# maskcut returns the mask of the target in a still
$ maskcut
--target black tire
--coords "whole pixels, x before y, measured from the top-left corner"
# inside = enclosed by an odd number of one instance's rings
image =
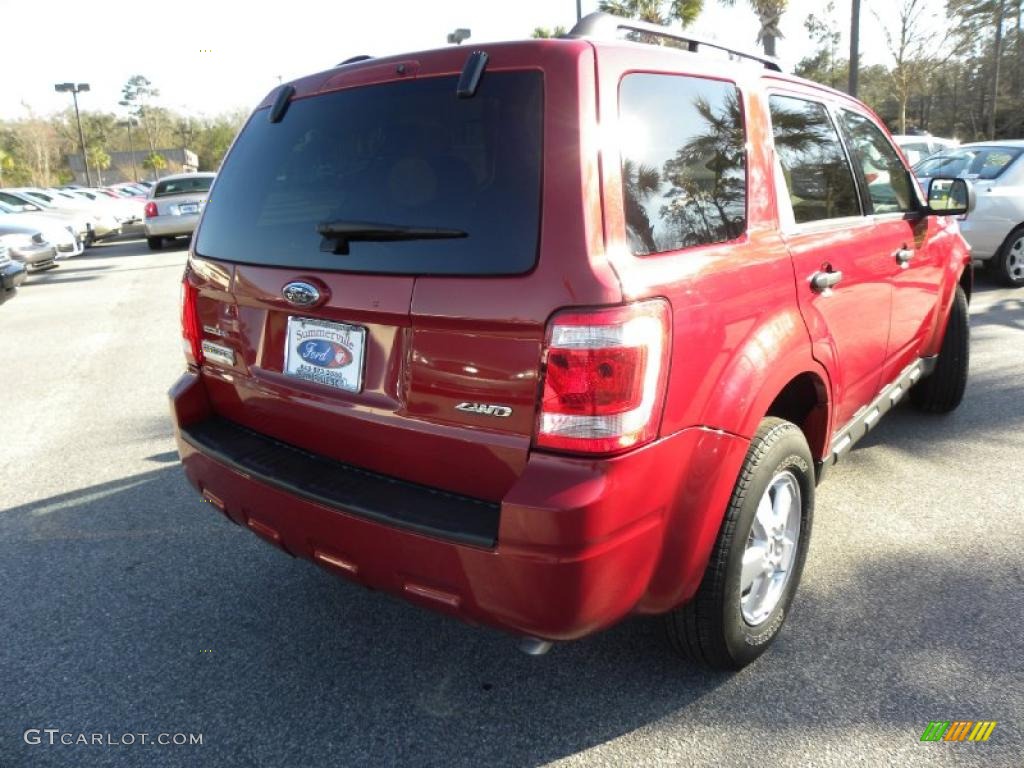
[[[147,244],[150,250],[162,250],[164,245],[164,238],[159,236],[154,237],[147,237]]]
[[[779,633],[799,583],[807,553],[813,518],[815,479],[812,456],[804,435],[796,425],[778,418],[765,418],[750,445],[701,584],[694,598],[666,616],[669,642],[677,652],[695,662],[718,669],[738,669],[750,663],[765,651]],[[741,577],[743,560],[759,503],[773,481],[788,472],[796,479],[800,492],[800,517],[795,555],[777,603],[763,619],[752,625],[744,617],[741,605]]]
[[[1012,287],[1024,287],[1024,225],[1011,232],[995,255],[989,260],[987,265],[993,276],[1003,284]]]
[[[969,368],[969,312],[967,299],[962,287],[957,286],[955,297],[947,320],[945,333],[935,369],[930,375],[917,383],[910,391],[911,401],[920,410],[931,413],[947,413],[957,408],[963,398],[967,383]]]

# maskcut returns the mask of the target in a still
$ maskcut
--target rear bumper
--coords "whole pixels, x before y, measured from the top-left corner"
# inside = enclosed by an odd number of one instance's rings
[[[196,228],[199,218],[199,214],[191,214],[189,215],[163,215],[145,219],[144,226],[147,237],[164,236],[181,236],[191,234]]]
[[[6,293],[14,290],[25,281],[27,274],[25,266],[21,263],[12,261],[0,267],[0,289]]]
[[[478,503],[480,517],[495,514],[497,542],[448,535],[443,529],[416,528],[398,514],[405,508],[422,514],[424,505],[409,495],[393,505],[397,516],[389,522],[367,515],[358,503],[347,505],[300,492],[263,471],[255,475],[244,463],[248,448],[232,458],[227,450],[213,450],[196,437],[203,425],[214,421],[200,376],[187,372],[170,391],[176,437],[186,475],[207,501],[233,521],[294,556],[306,558],[346,578],[471,622],[488,624],[515,633],[555,640],[571,640],[604,628],[632,612],[665,611],[692,595],[698,585],[726,503],[746,441],[704,429],[686,430],[618,458],[596,461],[533,453],[522,475],[500,504]],[[451,521],[473,511],[464,497],[454,497]]]
[[[24,263],[30,270],[40,270],[47,269],[53,266],[56,258],[57,252],[56,248],[50,244],[45,244],[21,248],[11,248],[9,251],[11,258]]]

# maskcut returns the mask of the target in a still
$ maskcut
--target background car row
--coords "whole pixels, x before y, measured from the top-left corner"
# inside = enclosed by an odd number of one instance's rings
[[[55,268],[60,260],[80,255],[95,243],[121,234],[129,227],[144,231],[150,249],[157,250],[176,237],[190,237],[196,226],[215,174],[211,173],[186,173],[166,176],[155,182],[122,183],[108,187],[92,188],[70,185],[60,188],[12,187],[0,190],[0,303],[11,297],[28,274]]]

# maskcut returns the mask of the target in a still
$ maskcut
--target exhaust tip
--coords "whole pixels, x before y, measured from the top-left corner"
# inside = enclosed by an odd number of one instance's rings
[[[533,656],[539,656],[544,655],[552,648],[553,642],[543,640],[533,637],[524,637],[519,640],[518,645],[519,650],[528,655]]]

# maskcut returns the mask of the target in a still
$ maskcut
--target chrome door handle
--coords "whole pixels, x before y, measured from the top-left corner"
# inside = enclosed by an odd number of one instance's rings
[[[897,261],[902,267],[906,268],[914,255],[914,251],[906,248],[898,249],[894,255]]]
[[[832,288],[841,282],[843,275],[841,271],[820,271],[813,274],[810,281],[812,289],[817,292],[826,295],[830,292]]]

